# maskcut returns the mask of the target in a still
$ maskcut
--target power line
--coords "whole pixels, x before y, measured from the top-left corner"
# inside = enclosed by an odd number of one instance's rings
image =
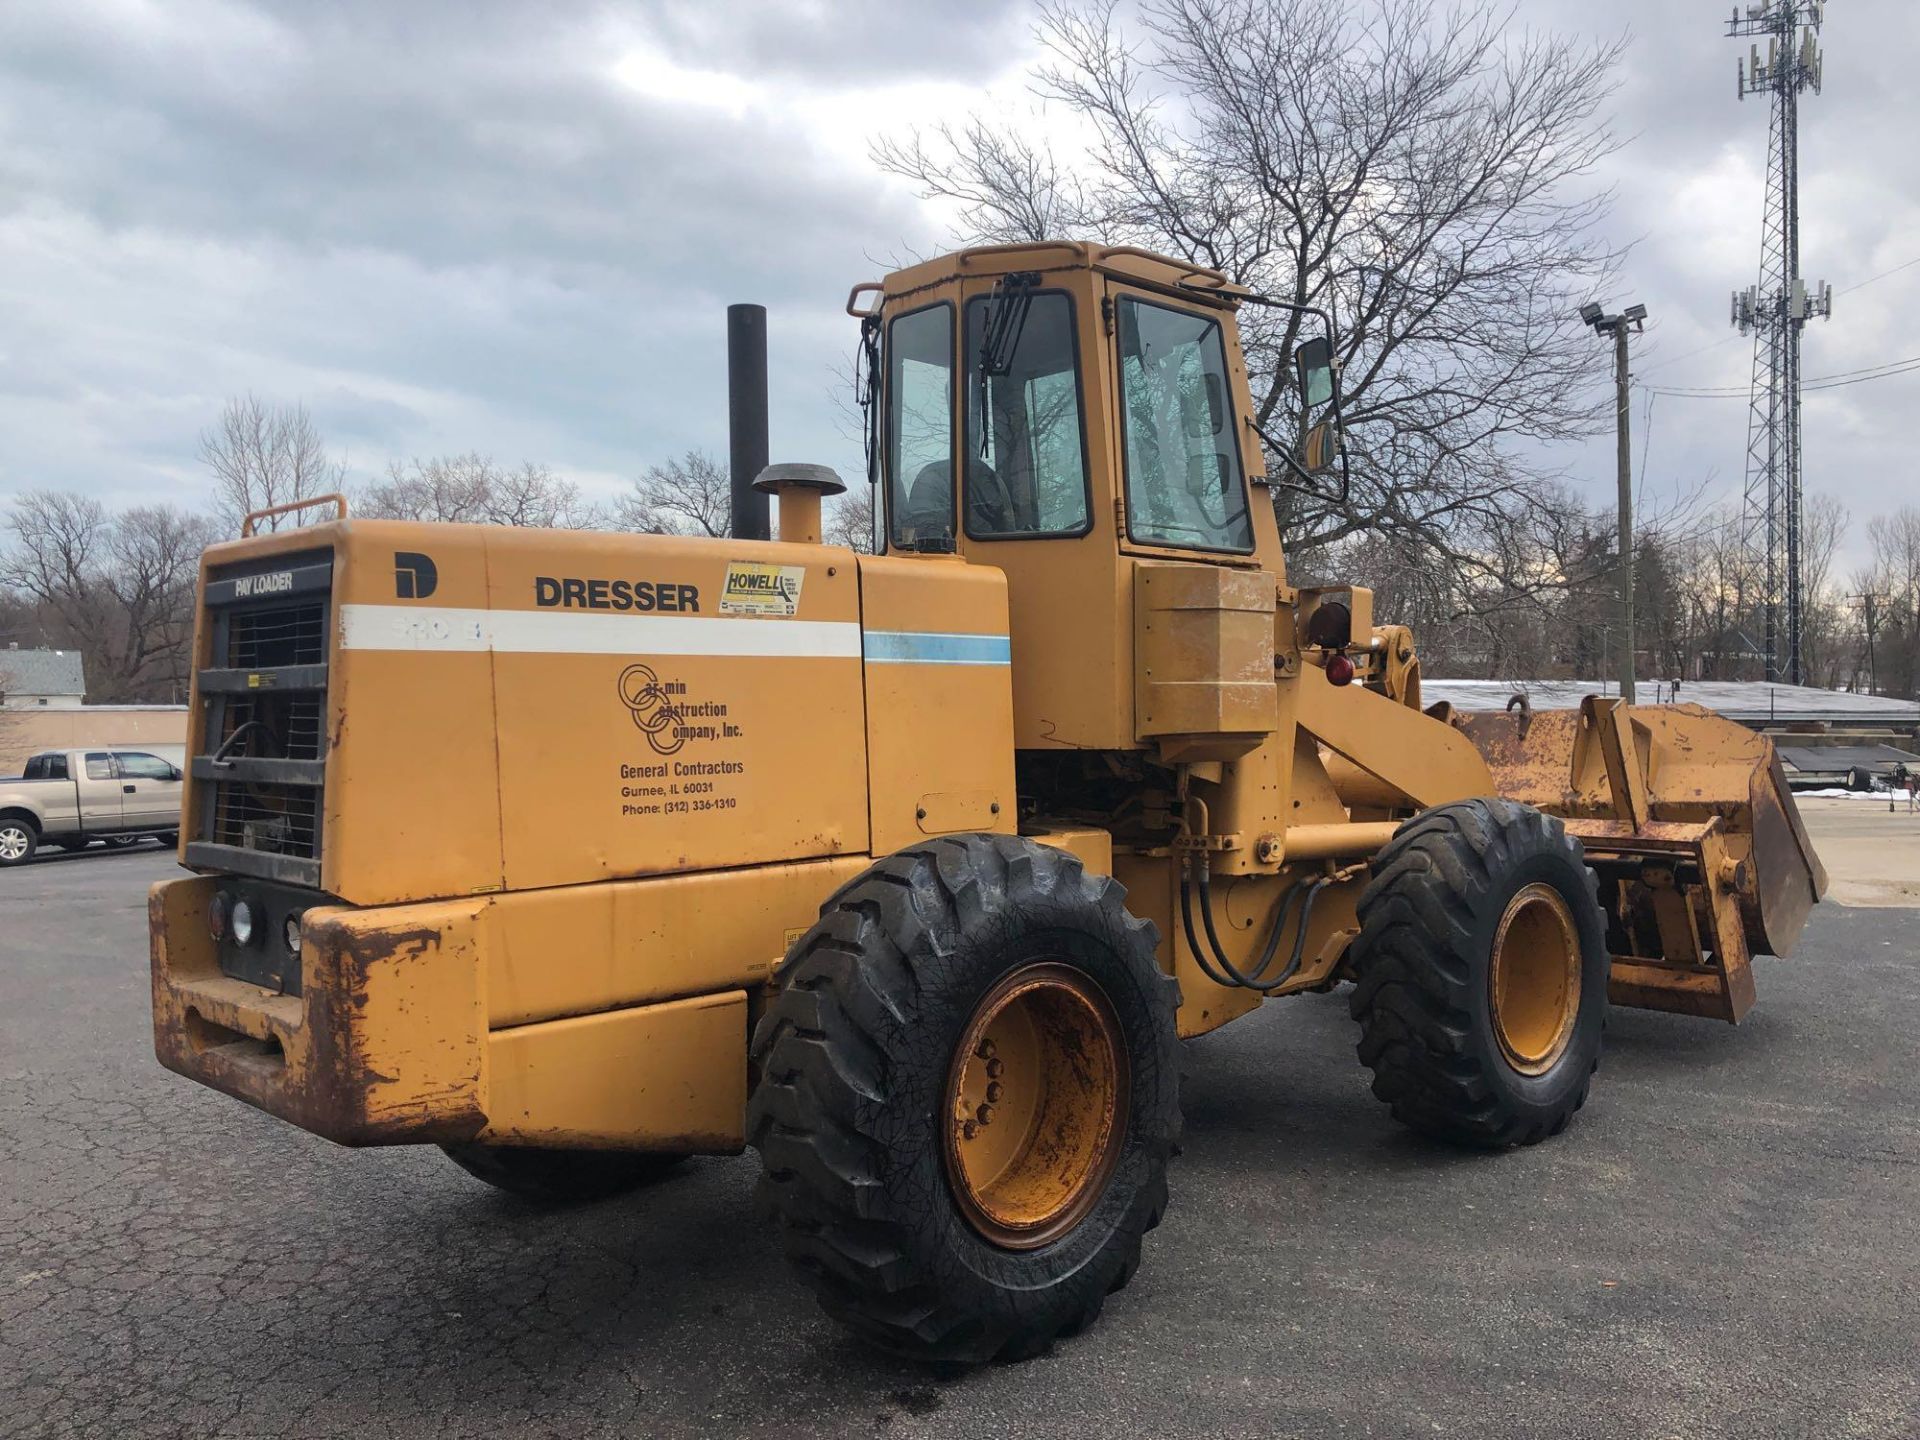
[[[1907,373],[1920,368],[1920,355],[1879,365],[1808,378],[1802,381],[1802,390],[1826,390]],[[1743,387],[1660,387],[1640,385],[1641,389],[1657,394],[1682,398],[1739,398],[1749,395],[1750,391]]]
[[[1836,293],[1844,294],[1851,293],[1900,272],[1920,264],[1920,256],[1915,258],[1845,288]]]
[[[1722,347],[1741,338],[1737,333],[1675,357],[1640,367],[1645,371],[1659,369],[1697,356]]]

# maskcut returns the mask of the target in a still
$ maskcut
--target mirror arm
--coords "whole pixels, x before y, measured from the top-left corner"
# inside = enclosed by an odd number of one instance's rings
[[[1286,489],[1324,500],[1331,498],[1337,505],[1346,506],[1350,492],[1350,485],[1343,437],[1339,439],[1339,454],[1341,465],[1341,481],[1338,497],[1330,497],[1316,481],[1312,473],[1304,469],[1294,457],[1290,448],[1278,445],[1258,422],[1249,417],[1248,422],[1271,451],[1278,456],[1305,484],[1269,478],[1265,482],[1268,487]]]

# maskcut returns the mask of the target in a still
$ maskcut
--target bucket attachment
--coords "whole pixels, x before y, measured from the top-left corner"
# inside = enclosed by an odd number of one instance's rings
[[[1769,739],[1694,705],[1644,707],[1588,696],[1577,711],[1473,715],[1456,722],[1483,752],[1501,794],[1563,818],[1598,875],[1612,961],[1610,996],[1613,1003],[1739,1021],[1753,1004],[1752,954],[1787,955],[1827,884]]]

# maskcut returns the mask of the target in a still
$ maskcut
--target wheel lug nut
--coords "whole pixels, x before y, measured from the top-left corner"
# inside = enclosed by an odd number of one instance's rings
[[[993,1042],[989,1039],[983,1039],[976,1048],[976,1055],[980,1058],[991,1062],[996,1053],[996,1049]]]
[[[983,1104],[978,1107],[976,1114],[979,1125],[984,1126],[990,1123],[991,1117],[991,1105]]]
[[[989,1082],[986,1091],[986,1099],[989,1104],[997,1104],[1002,1097],[1003,1087],[999,1082]]]
[[[987,1060],[985,1069],[989,1079],[998,1079],[1004,1071],[1004,1062],[996,1058]]]
[[[963,1127],[963,1138],[967,1140],[972,1140],[977,1135],[978,1129],[978,1125],[976,1121],[972,1120],[967,1120]]]

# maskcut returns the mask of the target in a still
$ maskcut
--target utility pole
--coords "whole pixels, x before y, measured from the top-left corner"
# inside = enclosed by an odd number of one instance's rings
[[[1875,644],[1877,627],[1876,604],[1881,597],[1870,591],[1861,595],[1849,598],[1858,602],[1858,607],[1862,610],[1867,650],[1869,685],[1869,694],[1877,694],[1877,665],[1875,655]]]
[[[1738,94],[1769,94],[1771,119],[1759,284],[1732,296],[1732,321],[1741,334],[1755,336],[1743,518],[1743,542],[1760,560],[1765,579],[1766,679],[1802,683],[1802,575],[1801,334],[1809,318],[1831,316],[1832,287],[1818,284],[1810,293],[1800,274],[1797,101],[1802,90],[1820,92],[1824,63],[1816,38],[1824,17],[1825,0],[1758,0],[1734,11],[1727,35],[1754,38],[1749,57],[1739,64]],[[1764,58],[1757,42],[1763,35],[1768,41]]]
[[[1590,303],[1580,307],[1579,317],[1601,335],[1613,335],[1615,355],[1618,510],[1617,671],[1621,699],[1628,704],[1635,701],[1634,595],[1630,421],[1630,386],[1628,332],[1641,330],[1647,314],[1645,305],[1634,304],[1618,315],[1607,315],[1600,304]]]

